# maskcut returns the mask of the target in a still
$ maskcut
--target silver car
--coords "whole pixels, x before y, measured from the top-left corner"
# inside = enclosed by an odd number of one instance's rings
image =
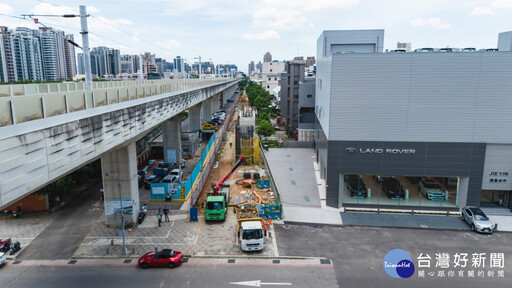
[[[472,206],[468,206],[463,208],[461,218],[469,224],[472,230],[478,232],[483,233],[487,233],[491,234],[495,230],[495,226],[480,208]]]

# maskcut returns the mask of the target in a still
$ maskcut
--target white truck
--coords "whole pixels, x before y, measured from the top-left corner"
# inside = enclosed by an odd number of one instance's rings
[[[260,251],[264,249],[264,233],[262,225],[262,220],[259,216],[256,208],[245,208],[235,208],[237,219],[237,238],[240,244],[243,251]]]

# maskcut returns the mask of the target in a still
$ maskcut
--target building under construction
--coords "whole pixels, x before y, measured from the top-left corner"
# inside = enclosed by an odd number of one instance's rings
[[[254,164],[258,165],[260,161],[259,146],[259,139],[255,131],[256,123],[256,110],[252,108],[248,107],[244,107],[239,113],[238,122],[239,124],[236,128],[236,154],[237,158],[241,156],[245,157],[247,163],[251,165]]]

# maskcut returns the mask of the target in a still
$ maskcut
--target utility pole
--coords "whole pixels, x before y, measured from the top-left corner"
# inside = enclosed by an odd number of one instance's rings
[[[200,72],[202,72],[201,57],[201,56],[198,57],[199,61],[199,79],[203,78],[202,77],[202,73]]]
[[[141,85],[144,85],[143,67],[143,65],[142,60],[143,62],[142,54],[139,54],[139,76],[141,80],[139,81],[141,81]]]
[[[92,91],[92,77],[91,64],[89,46],[88,32],[87,19],[88,15],[86,13],[86,6],[80,4],[80,14],[81,26],[82,42],[84,56],[85,76],[85,87],[87,91]]]

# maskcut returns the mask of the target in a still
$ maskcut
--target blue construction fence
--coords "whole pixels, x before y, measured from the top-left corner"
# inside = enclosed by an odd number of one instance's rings
[[[191,173],[187,180],[181,183],[151,183],[151,200],[159,201],[160,200],[165,200],[167,194],[170,193],[172,201],[186,201],[189,197],[192,190],[208,157],[209,152],[211,151],[215,141],[215,133],[213,133],[203,152],[199,161],[194,168]]]

